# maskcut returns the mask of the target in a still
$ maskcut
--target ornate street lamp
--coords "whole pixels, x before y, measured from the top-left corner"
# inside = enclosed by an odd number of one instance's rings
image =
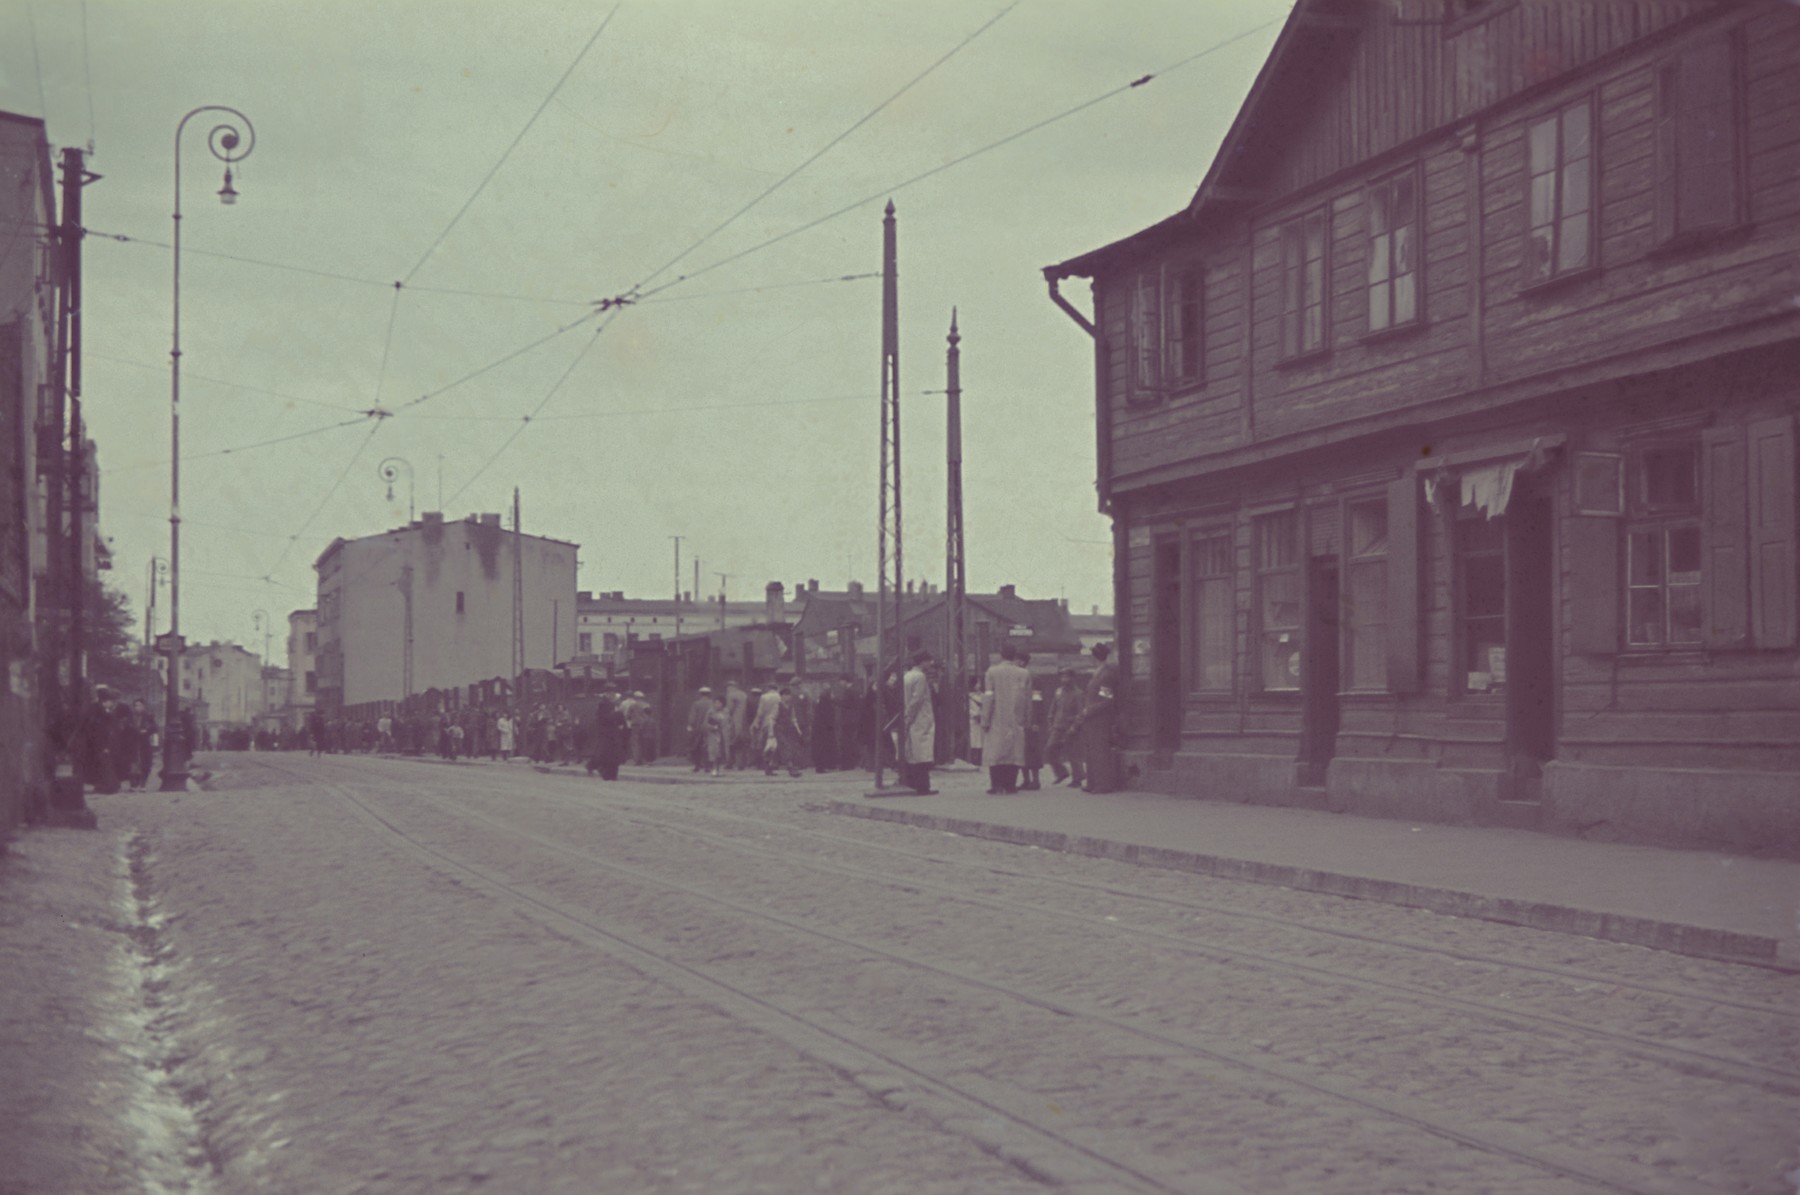
[[[414,510],[415,506],[414,470],[409,461],[399,457],[389,457],[380,462],[378,469],[378,475],[387,485],[386,497],[389,502],[394,500],[394,483],[398,480],[403,468],[406,477],[408,492],[408,516],[409,524],[415,520]]]
[[[158,641],[168,657],[165,697],[161,791],[185,791],[190,746],[180,728],[180,672],[183,644],[179,631],[180,433],[179,425],[180,345],[181,150],[181,138],[190,119],[203,113],[222,114],[207,136],[207,146],[214,157],[226,164],[223,186],[217,194],[224,205],[235,204],[238,194],[232,184],[231,165],[247,157],[255,145],[254,127],[242,113],[227,106],[209,105],[190,110],[177,125],[174,145],[173,272],[171,375],[171,489],[169,574],[170,616],[169,632]]]

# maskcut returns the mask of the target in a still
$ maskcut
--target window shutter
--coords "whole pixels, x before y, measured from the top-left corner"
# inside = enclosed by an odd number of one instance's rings
[[[1386,498],[1389,541],[1387,576],[1388,594],[1386,617],[1388,690],[1394,693],[1418,693],[1421,688],[1421,570],[1419,478],[1410,473],[1389,484]]]
[[[1785,416],[1749,425],[1749,483],[1750,620],[1755,647],[1768,649],[1794,647],[1796,640],[1796,565],[1795,448],[1792,416]]]
[[[1705,550],[1703,582],[1704,618],[1703,643],[1710,648],[1740,648],[1748,645],[1747,528],[1745,445],[1741,426],[1711,428],[1703,433],[1703,499]]]
[[[1619,641],[1619,521],[1613,518],[1580,516],[1565,519],[1565,576],[1568,588],[1566,607],[1569,613],[1570,651],[1575,654],[1594,655],[1617,653]]]
[[[1737,219],[1736,114],[1732,42],[1724,36],[1686,50],[1680,58],[1677,208],[1678,232],[1729,228]]]

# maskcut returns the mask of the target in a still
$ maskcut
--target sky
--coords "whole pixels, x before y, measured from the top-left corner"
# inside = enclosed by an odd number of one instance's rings
[[[962,333],[965,517],[970,589],[1066,598],[1077,613],[1110,606],[1109,522],[1095,510],[1092,340],[1049,301],[1040,269],[1168,217],[1190,199],[1276,36],[1288,6],[1276,0],[914,0],[849,4],[807,0],[506,0],[153,0],[0,0],[0,109],[46,117],[52,147],[92,147],[84,206],[84,408],[101,463],[101,530],[113,542],[113,582],[142,608],[151,557],[168,554],[172,225],[177,125],[193,107],[229,104],[254,124],[254,147],[234,168],[235,206],[218,203],[223,167],[208,151],[209,113],[194,117],[181,139],[181,630],[190,639],[258,643],[257,611],[269,616],[278,663],[289,610],[312,606],[314,560],[329,543],[405,524],[409,511],[507,512],[519,487],[525,531],[580,543],[579,588],[660,597],[675,589],[673,536],[681,536],[682,585],[751,600],[771,581],[874,584],[879,461],[880,281],[883,204],[897,206],[904,541],[907,577],[944,583],[944,351],[953,307]],[[1153,73],[1152,79],[962,161],[957,160]],[[1079,280],[1063,291],[1085,310],[1092,302]]]

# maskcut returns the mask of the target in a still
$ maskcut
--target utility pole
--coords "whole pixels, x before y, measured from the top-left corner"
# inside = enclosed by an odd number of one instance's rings
[[[88,495],[85,484],[87,470],[85,436],[81,414],[82,264],[82,189],[92,178],[85,169],[83,149],[64,148],[61,161],[62,247],[64,266],[63,300],[59,319],[67,329],[62,341],[63,360],[58,372],[66,378],[69,419],[68,579],[66,592],[69,600],[68,677],[67,708],[79,712],[86,702],[85,599],[87,590],[83,530]]]
[[[966,564],[963,510],[961,421],[960,414],[960,341],[956,312],[953,307],[946,358],[947,436],[947,547],[946,551],[947,683],[952,713],[947,739],[952,760],[967,755],[969,727],[967,717],[958,715],[967,708],[967,656],[965,643],[964,606],[966,598]]]
[[[513,508],[513,643],[512,651],[514,686],[515,693],[519,693],[525,675],[526,647],[524,628],[524,612],[522,530],[520,496],[519,489],[515,486]]]
[[[883,789],[889,698],[887,682],[890,650],[898,651],[902,611],[903,571],[897,291],[897,246],[895,208],[891,198],[886,206],[883,224],[883,269],[881,399],[881,446],[878,523],[875,706],[874,782],[876,791]],[[890,585],[893,593],[892,620],[887,613]]]
[[[413,624],[413,566],[409,563],[402,566],[399,585],[403,601],[403,699],[409,699],[413,694],[413,649],[414,645]]]

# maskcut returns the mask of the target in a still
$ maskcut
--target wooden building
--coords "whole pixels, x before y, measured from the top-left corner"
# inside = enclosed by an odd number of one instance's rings
[[[1095,338],[1099,501],[1115,523],[1115,595],[1130,758],[1150,789],[1416,818],[1483,821],[1646,840],[1800,851],[1800,650],[1796,649],[1795,413],[1800,412],[1800,7],[1789,3],[1557,0],[1299,0],[1205,178],[1184,210],[1121,241],[1045,269],[1053,299]],[[1076,276],[1093,280],[1091,320],[1060,289]]]

